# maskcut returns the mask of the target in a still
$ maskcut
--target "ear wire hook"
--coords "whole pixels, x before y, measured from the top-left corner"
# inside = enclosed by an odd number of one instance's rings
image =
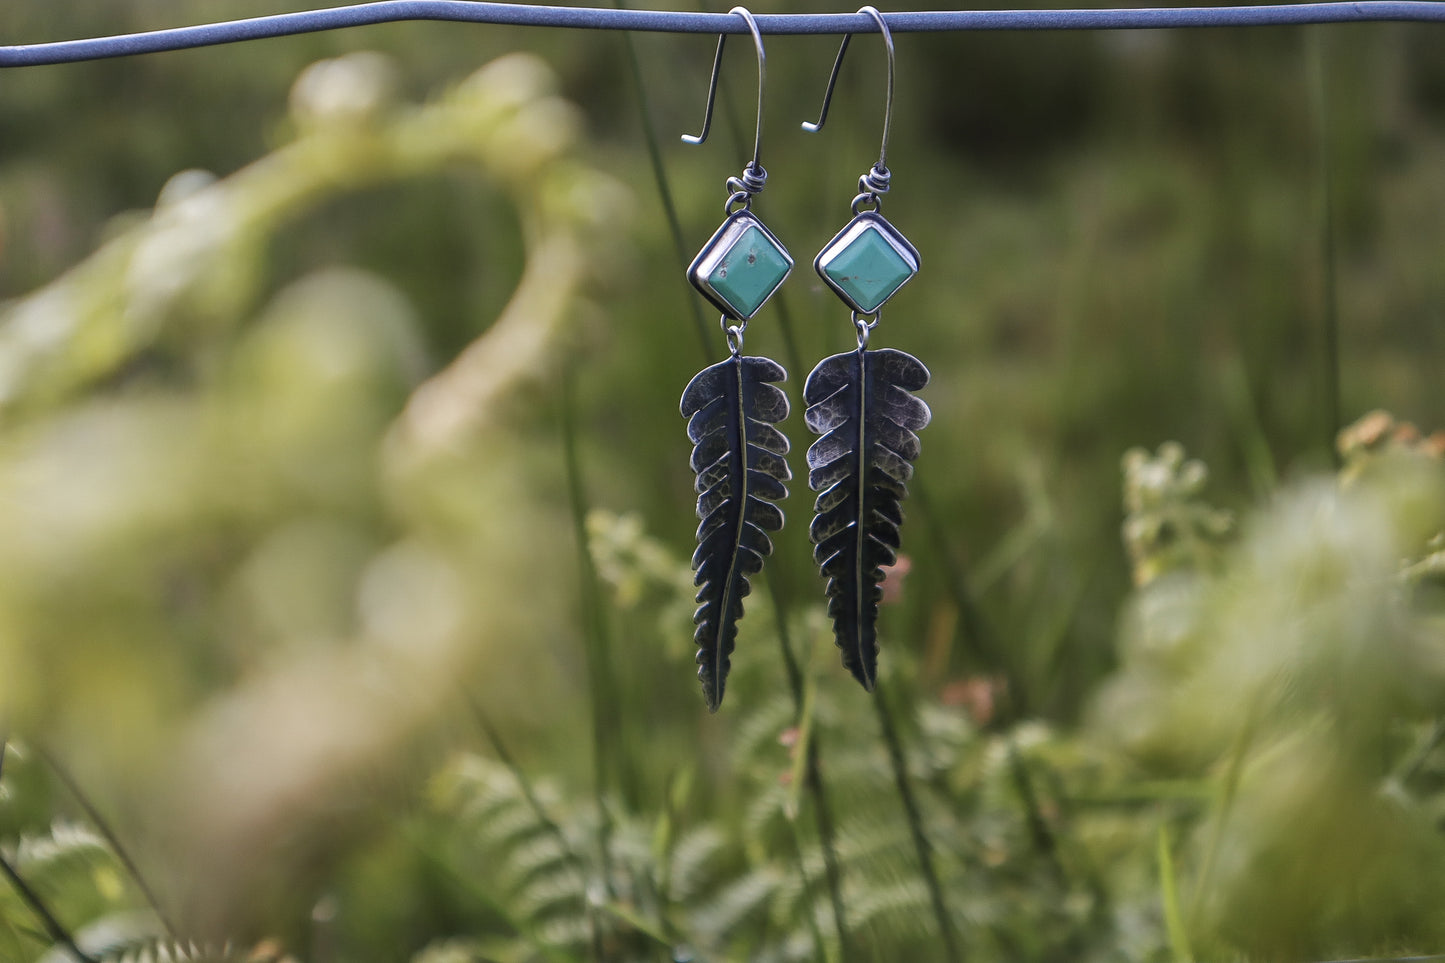
[[[890,174],[886,165],[886,156],[891,128],[891,121],[894,93],[895,52],[891,33],[880,11],[872,5],[864,5],[856,13],[866,13],[874,20],[884,41],[887,55],[887,80],[885,113],[879,159],[870,172],[860,179],[860,188],[875,194],[885,193],[888,189]],[[829,78],[819,118],[816,123],[803,122],[801,126],[808,132],[819,132],[826,121],[842,64],[852,37],[851,33],[844,36]]]
[[[758,69],[757,105],[754,153],[751,161],[745,168],[741,179],[730,179],[728,188],[752,194],[761,191],[767,175],[760,163],[760,151],[763,116],[763,98],[766,74],[766,59],[761,34],[753,15],[745,7],[735,6],[728,12],[744,18],[752,35],[756,47]],[[708,137],[712,121],[724,46],[728,35],[720,34],[713,65],[703,124],[700,133],[696,135],[684,134],[681,138],[686,144],[701,145]]]

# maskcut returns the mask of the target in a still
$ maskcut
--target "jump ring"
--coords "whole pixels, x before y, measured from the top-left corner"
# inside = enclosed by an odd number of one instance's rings
[[[851,316],[857,333],[859,349],[866,348],[873,328],[878,324],[879,314],[875,312],[871,317],[854,310]]]
[[[732,356],[736,357],[740,355],[743,347],[743,335],[746,323],[739,325],[735,324],[726,326],[726,335],[728,347]]]
[[[865,209],[875,213],[881,210],[881,197],[876,193],[869,191],[864,191],[854,198],[852,204],[852,211],[855,215],[863,213]],[[871,203],[872,207],[865,207]]]

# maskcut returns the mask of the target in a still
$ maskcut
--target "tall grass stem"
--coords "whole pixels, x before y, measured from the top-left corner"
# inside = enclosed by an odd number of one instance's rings
[[[889,709],[883,684],[880,679],[876,684],[872,700],[879,719],[880,728],[887,750],[898,793],[903,806],[918,860],[943,943],[944,957],[949,963],[961,963],[962,958],[933,858],[933,853],[912,788],[902,744]]]
[[[622,37],[625,56],[632,79],[638,112],[653,177],[669,228],[676,255],[685,268],[690,261],[680,221],[661,153],[660,144],[634,39],[630,32],[623,32]],[[697,298],[692,296],[689,287],[686,299],[704,361],[711,356],[708,326]],[[620,0],[614,0],[614,7],[625,10],[627,5]]]
[[[0,872],[5,875],[17,892],[40,920],[47,934],[53,943],[61,945],[80,963],[99,963],[95,958],[85,953],[80,949],[71,933],[64,927],[37,892],[26,883],[11,863],[0,855]]]
[[[561,827],[546,811],[530,780],[507,748],[498,731],[482,707],[469,696],[467,701],[499,761],[506,767],[516,781],[525,801],[540,825],[557,843],[566,860],[575,868],[585,887],[587,876],[587,865],[570,843]],[[584,899],[589,932],[590,958],[598,963],[604,958],[602,936],[591,899]]]
[[[1326,449],[1338,468],[1341,463],[1335,442],[1342,425],[1339,344],[1339,320],[1337,262],[1338,258],[1334,204],[1334,174],[1330,93],[1329,89],[1327,39],[1318,26],[1306,28],[1307,74],[1316,139],[1321,271],[1321,365],[1320,378]]]
[[[585,523],[588,507],[581,471],[576,430],[575,366],[568,362],[562,377],[562,433],[567,487],[578,562],[586,661],[592,714],[595,800],[598,812],[598,847],[604,885],[611,896],[611,870],[610,855],[612,826],[607,803],[607,794],[615,767],[628,805],[632,806],[631,778],[621,778],[627,755],[613,752],[620,708],[615,679],[611,669],[611,647],[598,576],[588,541]]]
[[[1157,859],[1160,877],[1161,902],[1174,963],[1193,963],[1193,957],[1180,907],[1176,877],[1167,825],[1161,825],[1158,832],[1157,847]]]
[[[839,943],[841,958],[845,963],[849,960],[845,904],[843,899],[841,870],[836,851],[835,827],[821,771],[820,752],[816,735],[810,734],[801,747],[805,758],[804,782],[812,801],[833,917]],[[810,727],[806,718],[808,702],[805,698],[803,674],[791,642],[786,603],[780,591],[779,580],[770,573],[769,581],[781,653],[794,705],[795,726],[802,732]]]
[[[108,822],[101,814],[68,770],[53,753],[41,747],[39,754],[83,810],[90,821],[107,843],[138,888],[168,936],[174,939],[178,936],[177,930],[161,908],[160,902],[137,865]]]

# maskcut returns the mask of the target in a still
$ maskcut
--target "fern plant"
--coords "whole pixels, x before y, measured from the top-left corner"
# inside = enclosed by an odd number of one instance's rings
[[[458,758],[436,778],[433,795],[443,817],[443,851],[456,876],[495,913],[498,929],[461,943],[484,959],[515,961],[655,958],[660,949],[708,960],[794,961],[837,958],[840,951],[823,885],[824,858],[818,842],[790,809],[797,804],[787,778],[793,764],[777,739],[790,725],[790,703],[780,694],[756,707],[739,731],[735,767],[754,801],[735,818],[697,819],[669,834],[665,814],[598,813],[592,801],[569,798],[545,780],[531,790],[506,766],[472,754]],[[921,785],[928,838],[949,841],[938,854],[950,903],[967,923],[966,942],[971,952],[1044,960],[1070,946],[1088,906],[1061,900],[1059,886],[1029,838],[1002,740],[982,735],[957,712],[934,707],[923,716],[908,764]],[[846,952],[868,945],[891,958],[930,959],[939,938],[879,744],[854,749],[829,741],[829,789],[839,813],[838,848],[849,927]],[[827,734],[843,732],[846,713],[829,699],[821,699],[816,724]],[[963,772],[970,775],[965,787],[951,785]],[[1018,943],[1018,932],[1031,932],[1031,944]]]
[[[836,847],[847,932],[838,935],[824,881],[826,857],[799,774],[806,745],[796,723],[796,708],[773,663],[776,643],[751,646],[735,670],[747,677],[747,693],[731,711],[726,766],[703,785],[685,779],[660,811],[628,812],[611,800],[600,813],[595,803],[543,779],[532,791],[514,769],[470,754],[452,763],[434,782],[447,850],[458,860],[455,871],[497,908],[501,931],[474,936],[485,959],[644,958],[666,947],[710,960],[739,959],[774,961],[854,958],[868,949],[889,958],[933,959],[940,937],[881,740],[858,724],[861,691],[839,688],[826,612],[815,605],[794,615],[789,634],[807,640],[807,664],[831,673],[827,685],[810,678],[806,737],[824,745],[826,790],[837,818]],[[1103,908],[1086,887],[1058,877],[1057,857],[1039,852],[1017,788],[1017,764],[1050,768],[1078,764],[1053,733],[1037,726],[1031,736],[985,732],[962,706],[923,699],[906,726],[906,767],[918,790],[924,834],[936,843],[934,857],[969,953],[1041,960],[1078,946],[1083,922]],[[629,608],[645,600],[649,611],[672,613],[655,628],[664,639],[685,622],[690,592],[686,564],[642,531],[636,521],[598,513],[588,521],[599,570]],[[668,656],[680,664],[691,654],[676,646]]]

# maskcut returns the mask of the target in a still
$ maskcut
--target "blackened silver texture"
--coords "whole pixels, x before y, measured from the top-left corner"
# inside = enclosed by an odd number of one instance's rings
[[[716,711],[722,700],[736,637],[736,623],[743,613],[743,600],[750,592],[749,576],[759,573],[773,546],[767,533],[782,528],[784,515],[774,503],[786,496],[788,440],[773,425],[787,418],[789,407],[786,395],[771,383],[786,380],[786,370],[767,358],[736,356],[700,371],[684,389],[680,413],[689,418],[688,435],[694,446],[690,465],[697,474],[698,546],[692,560],[699,606],[695,614],[698,673],[709,710]]]
[[[912,394],[929,383],[929,371],[917,358],[896,349],[860,349],[822,359],[809,376],[804,389],[807,428],[822,436],[808,449],[809,487],[818,493],[810,536],[821,573],[827,580],[828,609],[845,668],[870,692],[876,682],[877,650],[876,626],[884,566],[895,563],[903,517],[901,506],[920,446],[916,433],[931,421],[929,406]]]

